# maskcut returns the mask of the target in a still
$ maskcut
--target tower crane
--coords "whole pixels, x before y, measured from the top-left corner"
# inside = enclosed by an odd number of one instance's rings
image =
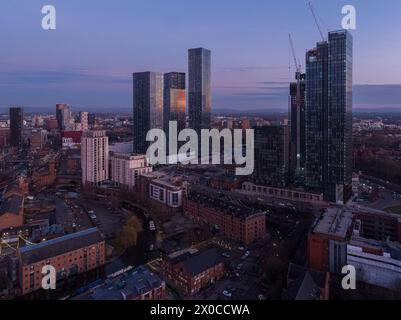
[[[309,1],[308,4],[308,6],[312,14],[314,19],[319,32],[323,42],[324,40],[325,42],[325,37],[320,25],[319,22],[317,15],[311,1]]]

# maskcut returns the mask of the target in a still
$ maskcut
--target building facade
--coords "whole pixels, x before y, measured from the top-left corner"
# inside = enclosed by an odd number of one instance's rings
[[[25,295],[42,288],[42,268],[47,265],[53,266],[56,270],[57,276],[57,281],[101,267],[105,264],[105,242],[97,228],[93,228],[64,236],[37,244],[20,248],[17,253],[19,258],[20,278],[21,294]]]
[[[163,130],[163,74],[152,72],[133,73],[133,112],[134,126],[133,130],[134,142],[134,153],[142,154],[146,154],[149,144],[146,140],[146,136],[149,130],[157,128]]]
[[[56,117],[58,124],[59,130],[63,131],[72,129],[71,128],[72,116],[71,110],[69,105],[65,104],[57,104],[56,107]]]
[[[290,136],[290,170],[291,178],[294,179],[296,175],[302,175],[305,167],[305,155],[306,149],[305,130],[306,130],[305,123],[305,91],[306,87],[305,83],[306,77],[306,73],[296,73],[296,78],[297,82],[290,83],[290,119],[291,123],[290,128],[291,133]],[[299,101],[297,100],[299,95]],[[299,88],[298,85],[298,80],[299,82]]]
[[[232,240],[241,242],[245,244],[250,244],[266,236],[266,217],[264,212],[259,211],[255,211],[247,207],[236,204],[228,200],[219,198],[215,195],[190,191],[184,200],[183,205],[184,214],[197,223],[205,223],[215,228],[223,236]]]
[[[89,113],[87,112],[80,112],[79,117],[80,118],[81,130],[84,131],[89,129],[88,121],[88,117]]]
[[[163,113],[164,123],[163,128],[167,138],[167,148],[169,151],[169,122],[173,121],[177,122],[177,135],[186,128],[186,80],[185,73],[172,72],[170,73],[164,74],[164,92]]]
[[[113,154],[111,157],[111,180],[115,182],[124,189],[131,190],[136,186],[140,175],[147,173],[152,172],[152,167],[148,163],[146,155],[130,154]]]
[[[81,145],[81,155],[82,177],[82,183],[85,185],[96,185],[104,181],[109,179],[109,159],[108,138],[105,131],[100,130],[96,131],[86,131],[82,134]]]
[[[223,277],[225,272],[223,260],[216,249],[210,249],[198,252],[193,252],[187,251],[177,255],[171,255],[164,258],[162,262],[164,275],[167,281],[168,281],[178,288],[184,295],[192,296],[199,292],[203,288],[214,283]]]
[[[23,140],[22,134],[23,128],[23,108],[14,107],[9,109],[10,125],[10,137],[9,135],[10,145],[13,147],[19,148],[22,146]]]
[[[288,184],[289,178],[289,151],[290,147],[289,136],[289,127],[286,125],[281,125],[277,126],[269,126],[259,127],[255,129],[255,172],[254,177],[257,183],[277,187],[284,187]]]
[[[350,199],[352,192],[352,109],[352,86],[353,40],[349,32],[343,30],[329,33],[328,41],[318,43],[316,48],[307,52],[306,57],[306,185],[311,188],[323,190],[326,199],[333,202],[344,203]]]
[[[203,48],[197,48],[195,49],[190,49],[188,55],[189,64],[188,69],[188,73],[189,77],[188,82],[188,96],[189,94],[188,103],[189,127],[197,132],[200,138],[201,129],[210,129],[211,125],[211,51]]]

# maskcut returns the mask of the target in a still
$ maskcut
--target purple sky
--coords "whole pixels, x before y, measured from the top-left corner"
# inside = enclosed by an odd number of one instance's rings
[[[287,108],[288,82],[292,80],[294,70],[289,70],[290,59],[288,33],[292,34],[299,59],[303,62],[305,50],[314,46],[320,38],[312,17],[304,0],[283,0],[279,1],[257,0],[244,1],[240,0],[135,0],[105,1],[54,0],[44,1],[2,0],[0,6],[0,38],[1,42],[0,65],[0,108],[15,105],[27,107],[49,107],[64,101],[77,109],[94,108],[131,108],[131,72],[150,70],[163,72],[187,70],[187,48],[203,46],[212,50],[213,76],[213,109],[263,110]],[[315,0],[314,5],[321,19],[323,30],[335,30],[341,27],[341,7],[346,4],[355,5],[357,12],[357,30],[353,31],[354,41],[354,58],[355,108],[399,108],[401,104],[401,23],[399,17],[401,2],[397,0],[376,1],[356,0],[347,1],[333,0]],[[41,7],[47,4],[54,4],[57,10],[57,31],[45,31],[41,29]]]

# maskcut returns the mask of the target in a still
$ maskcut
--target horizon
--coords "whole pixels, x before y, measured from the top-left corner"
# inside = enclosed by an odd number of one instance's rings
[[[280,2],[253,1],[253,5],[230,1],[230,6],[212,2],[205,6],[180,0],[171,1],[167,4],[160,0],[148,1],[121,1],[118,7],[107,1],[98,1],[96,6],[74,0],[68,2],[57,0],[52,1],[57,10],[57,30],[45,31],[40,28],[42,1],[34,0],[20,8],[21,0],[3,4],[4,8],[0,14],[0,33],[5,49],[0,60],[0,83],[3,88],[0,100],[0,109],[16,106],[27,108],[52,108],[59,102],[69,103],[75,111],[89,109],[106,110],[110,108],[127,111],[132,109],[132,73],[147,70],[166,73],[172,71],[187,73],[187,49],[203,46],[212,51],[212,112],[248,109],[252,111],[288,110],[289,83],[293,81],[295,71],[290,53],[288,34],[292,34],[298,59],[304,64],[304,51],[313,48],[320,39],[319,33],[304,0],[287,0]],[[401,69],[396,53],[401,45],[393,40],[401,30],[401,25],[393,25],[391,17],[396,18],[396,7],[401,8],[401,3],[392,0],[392,9],[388,6],[378,6],[359,0],[353,3],[357,11],[357,29],[351,32],[354,40],[354,109],[397,109],[401,107],[401,74],[396,70]],[[345,2],[338,0],[327,2],[316,0],[314,4],[325,31],[340,29],[341,9]]]

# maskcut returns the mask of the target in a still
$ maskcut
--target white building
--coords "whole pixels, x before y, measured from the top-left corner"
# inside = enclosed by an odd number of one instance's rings
[[[109,153],[108,138],[105,131],[100,130],[98,131],[85,131],[82,136],[81,145],[81,155],[82,177],[83,184],[98,184],[109,179],[109,162],[108,164]]]
[[[387,288],[393,290],[401,290],[401,248],[399,244],[391,243],[386,244],[378,241],[354,237],[353,239],[347,247],[347,264],[355,267],[358,280],[364,282],[377,286]]]
[[[168,178],[162,179],[156,179],[150,182],[149,187],[149,198],[158,202],[164,204],[169,207],[178,208],[182,206],[182,202],[183,196],[186,191],[186,184],[180,182],[176,183]]]
[[[115,154],[111,156],[111,180],[115,182],[125,189],[132,190],[136,185],[138,177],[143,174],[147,173],[152,172],[152,167],[148,163],[146,155],[132,154]]]

